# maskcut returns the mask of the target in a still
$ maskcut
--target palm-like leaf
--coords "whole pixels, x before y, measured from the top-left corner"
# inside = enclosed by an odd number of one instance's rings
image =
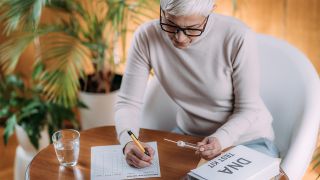
[[[92,66],[91,61],[91,57],[90,50],[85,46],[77,39],[73,37],[66,34],[60,33],[50,33],[43,37],[45,42],[41,45],[42,49],[41,58],[44,63],[48,67],[46,73],[43,74],[42,78],[43,82],[44,90],[49,98],[50,99],[66,105],[75,103],[77,98],[77,93],[79,86],[79,77],[84,76],[83,72],[85,72],[88,67]],[[60,96],[55,96],[58,94]]]
[[[2,0],[0,3],[0,21],[4,22],[6,33],[11,35],[6,42],[0,45],[0,67],[8,74],[14,71],[20,56],[27,46],[34,42],[38,42],[36,49],[38,50],[36,60],[36,65],[33,73],[44,89],[44,95],[51,101],[60,103],[66,106],[73,106],[77,101],[77,94],[79,87],[79,79],[89,72],[99,74],[102,72],[106,72],[105,68],[108,63],[108,71],[114,70],[114,48],[117,47],[122,51],[122,59],[125,59],[126,45],[126,38],[128,27],[129,18],[136,17],[138,12],[139,14],[146,17],[150,15],[142,11],[138,11],[137,7],[144,6],[149,6],[155,1],[145,0],[128,1],[124,0]],[[47,7],[54,11],[64,13],[61,17],[57,15],[55,22],[40,22],[40,18],[44,7]],[[100,84],[107,84],[110,79],[103,77],[98,78]]]
[[[35,29],[39,23],[43,6],[47,3],[47,0],[2,0],[0,3],[0,21],[4,22],[5,27],[4,31],[7,35],[14,31],[18,29],[27,29],[31,28]]]
[[[30,32],[25,32],[21,33],[12,34],[12,36],[7,39],[4,43],[0,45],[0,55],[1,53],[0,60],[0,66],[2,70],[5,74],[10,74],[11,72],[12,74],[15,69],[21,55],[28,46],[29,45],[33,42],[34,38],[36,37],[34,33]]]

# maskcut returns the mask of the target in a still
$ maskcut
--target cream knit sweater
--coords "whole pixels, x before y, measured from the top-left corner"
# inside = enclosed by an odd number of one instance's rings
[[[167,34],[161,30],[158,20],[146,23],[137,29],[129,52],[124,77],[115,107],[115,120],[119,141],[123,145],[131,140],[125,130],[130,128],[137,136],[139,132],[139,122],[143,97],[151,68],[153,68],[156,76],[168,95],[181,107],[176,118],[178,126],[185,132],[192,135],[217,137],[223,149],[230,146],[262,137],[273,140],[272,117],[262,101],[259,93],[260,79],[259,61],[256,46],[255,35],[249,28],[239,21],[233,18],[216,14],[210,14],[205,32],[185,49],[178,49],[173,46]]]

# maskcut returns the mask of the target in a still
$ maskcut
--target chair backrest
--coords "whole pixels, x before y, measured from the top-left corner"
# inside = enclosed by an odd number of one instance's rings
[[[273,125],[275,133],[275,142],[280,151],[280,155],[282,159],[281,166],[290,179],[301,179],[310,162],[316,144],[319,126],[320,112],[317,108],[320,107],[320,88],[318,75],[314,68],[306,56],[297,49],[284,41],[265,35],[258,35],[257,40],[261,63],[261,95],[266,105],[274,118]]]
[[[318,75],[309,60],[298,50],[287,43],[267,35],[257,35],[257,42],[261,63],[261,95],[266,105],[274,118],[273,125],[275,132],[275,142],[280,151],[280,155],[282,159],[281,167],[291,179],[301,179],[309,164],[316,144],[318,130],[320,117],[320,110],[317,109],[320,103],[320,88]],[[173,102],[160,85],[156,78],[152,78],[148,86],[145,97],[145,102],[142,114],[142,127],[146,128],[164,130],[170,130],[176,125],[175,120],[175,116],[178,106]]]

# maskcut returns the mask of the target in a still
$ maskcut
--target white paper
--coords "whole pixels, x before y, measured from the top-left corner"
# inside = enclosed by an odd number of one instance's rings
[[[158,155],[157,144],[156,142],[150,142],[146,144],[149,144],[155,151],[154,159],[151,166],[144,168],[140,169],[134,168],[130,166],[126,163],[124,155],[122,153],[122,149],[120,145],[102,146],[91,147],[91,180],[104,180],[108,179],[109,180],[130,179],[139,178],[160,177],[160,168]]]

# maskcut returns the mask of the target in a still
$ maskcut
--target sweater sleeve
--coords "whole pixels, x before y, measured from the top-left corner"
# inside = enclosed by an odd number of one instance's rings
[[[236,47],[235,57],[232,63],[232,79],[234,99],[234,104],[233,113],[229,116],[227,120],[215,133],[211,135],[217,138],[221,145],[222,149],[232,146],[240,137],[246,133],[250,133],[250,126],[254,123],[262,123],[256,121],[264,120],[264,118],[257,118],[259,104],[260,100],[260,96],[259,92],[260,88],[260,74],[258,54],[257,47],[255,40],[255,35],[251,30],[247,30],[244,36],[240,40]]]
[[[141,108],[143,101],[143,97],[145,90],[150,70],[149,53],[146,36],[144,34],[144,29],[140,27],[135,33],[128,54],[126,68],[120,90],[117,99],[115,106],[115,122],[118,140],[122,146],[131,140],[125,130],[131,129],[136,136],[140,135],[139,134],[139,119]]]

